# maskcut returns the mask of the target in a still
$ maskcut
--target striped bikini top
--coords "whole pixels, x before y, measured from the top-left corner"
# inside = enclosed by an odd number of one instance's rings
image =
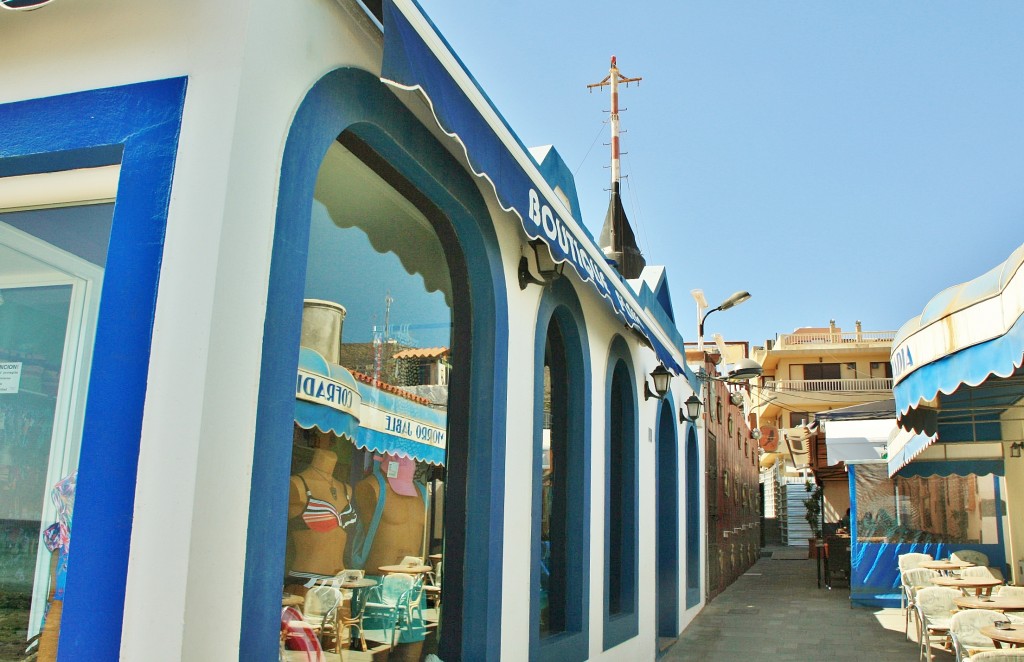
[[[304,528],[320,532],[328,532],[340,527],[348,531],[357,525],[358,516],[351,503],[351,495],[346,486],[346,496],[350,500],[345,509],[339,512],[334,504],[327,501],[313,497],[305,481],[301,475],[295,475],[303,484],[307,500],[306,506],[303,512],[291,520],[291,524],[296,528]]]

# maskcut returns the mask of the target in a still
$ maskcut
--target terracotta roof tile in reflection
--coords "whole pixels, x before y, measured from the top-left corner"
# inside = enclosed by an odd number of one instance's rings
[[[436,347],[432,348],[412,348],[403,350],[393,355],[393,359],[410,359],[414,358],[435,359],[446,357],[449,353],[449,348],[445,347]]]

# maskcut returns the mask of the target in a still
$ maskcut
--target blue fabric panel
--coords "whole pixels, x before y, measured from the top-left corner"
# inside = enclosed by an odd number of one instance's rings
[[[980,551],[989,557],[991,565],[1006,571],[1003,561],[1005,553],[1002,545],[994,544],[900,543],[866,543],[854,541],[851,547],[851,601],[863,606],[897,607],[900,603],[898,556],[908,553],[927,553],[937,559],[944,558],[961,549],[970,549]]]
[[[546,199],[538,198],[536,204],[531,204],[531,193],[536,188],[532,180],[474,105],[393,2],[384,2],[385,44],[381,78],[411,87],[419,86],[430,100],[433,111],[446,132],[456,134],[466,147],[467,156],[473,170],[490,178],[501,206],[516,212],[528,237],[543,239],[557,262],[569,262],[583,281],[591,283],[618,316],[649,339],[660,361],[676,374],[687,374],[688,368],[677,361],[637,315],[629,302],[625,301],[579,244],[594,244],[590,236],[576,237],[564,224],[552,218],[549,223],[542,222],[538,205],[556,209]],[[520,141],[515,139],[524,153],[530,154]]]
[[[909,462],[922,450],[931,443],[931,437],[922,435],[918,435],[913,438],[896,454],[888,459],[888,472],[890,476],[895,473]]]
[[[1013,324],[1006,334],[992,340],[963,349],[917,369],[894,386],[896,409],[900,424],[905,428],[925,431],[926,420],[912,411],[920,402],[933,400],[939,392],[949,395],[962,385],[977,386],[993,375],[1002,378],[1009,377],[1024,361],[1024,315]]]
[[[410,457],[418,461],[441,465],[445,464],[445,449],[433,447],[400,437],[363,428],[358,431],[357,447],[384,454],[395,454]]]

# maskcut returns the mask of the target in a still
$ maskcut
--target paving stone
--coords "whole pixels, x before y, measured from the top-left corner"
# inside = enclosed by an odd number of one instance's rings
[[[886,609],[851,607],[848,588],[817,588],[817,568],[814,559],[772,560],[773,552],[787,550],[765,549],[756,564],[702,610],[676,643],[660,657],[661,662],[711,660],[717,662],[812,662],[823,660],[830,662],[912,662],[918,659],[918,644],[904,636],[904,618],[899,608]],[[935,649],[935,662],[951,662],[954,656]]]

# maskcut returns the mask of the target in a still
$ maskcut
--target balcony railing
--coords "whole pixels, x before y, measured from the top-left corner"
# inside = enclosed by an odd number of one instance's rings
[[[805,332],[790,334],[778,334],[774,349],[799,347],[810,344],[843,344],[892,342],[896,331],[832,332],[826,331],[814,333]]]
[[[872,391],[891,391],[893,384],[892,378],[862,378],[858,379],[832,379],[810,380],[780,380],[766,381],[763,388],[774,391],[803,392],[821,392],[852,393]]]

